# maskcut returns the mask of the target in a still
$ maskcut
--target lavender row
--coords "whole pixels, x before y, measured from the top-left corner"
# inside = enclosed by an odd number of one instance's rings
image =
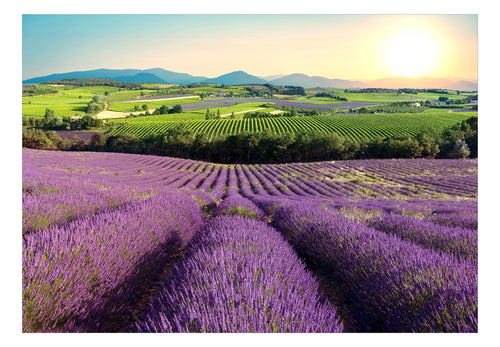
[[[434,223],[451,227],[456,227],[465,229],[478,230],[478,220],[476,215],[470,214],[471,215],[456,213],[452,213],[458,211],[464,211],[461,209],[457,209],[452,212],[448,212],[437,214],[433,214],[426,219]]]
[[[152,192],[145,192],[139,193],[125,188],[119,189],[113,189],[105,188],[92,184],[87,184],[75,182],[70,188],[61,185],[57,188],[59,192],[40,194],[24,195],[22,199],[22,226],[23,234],[54,225],[68,222],[79,217],[118,207],[127,203],[144,199],[155,193]],[[37,189],[38,193],[44,189],[39,185]],[[52,188],[47,187],[48,191]]]
[[[214,216],[231,215],[239,215],[258,220],[263,220],[265,216],[264,212],[257,207],[253,202],[241,196],[242,195],[232,194],[224,199],[218,207],[214,210]]]
[[[453,227],[449,227],[435,224],[431,222],[417,218],[398,215],[382,215],[369,219],[365,224],[383,232],[393,234],[409,241],[414,242],[423,247],[449,253],[472,261],[477,262],[478,244],[477,231]]]
[[[212,219],[204,228],[193,244],[193,252],[174,269],[172,282],[166,283],[157,298],[152,299],[142,322],[137,324],[138,331],[145,332],[342,332],[343,326],[334,307],[322,299],[318,293],[318,285],[292,249],[276,230],[259,221],[240,216],[220,216]]]
[[[158,261],[165,262],[173,256],[177,256],[203,222],[198,205],[190,198],[180,193],[171,193],[153,197],[142,202],[133,203],[112,211],[85,217],[63,226],[57,226],[24,236],[23,245],[23,332],[76,331],[98,331],[102,329],[113,330],[107,323],[117,324],[124,314],[123,310],[129,302],[133,302],[140,293],[141,287],[162,270],[157,265]]]
[[[414,197],[436,198],[450,196],[477,197],[477,160],[363,160],[338,162],[304,163],[272,165],[241,165],[237,167],[204,163],[190,160],[116,153],[63,153],[29,150],[23,149],[23,162],[28,170],[32,170],[37,163],[37,156],[43,159],[45,172],[58,170],[58,175],[62,173],[70,173],[76,178],[88,177],[97,182],[107,185],[113,183],[131,186],[135,189],[163,187],[167,186],[175,188],[183,187],[211,192],[219,199],[244,187],[260,195],[266,195],[311,198],[334,198],[340,196],[360,196],[389,198]],[[242,182],[239,167],[247,178],[247,182]]]
[[[314,266],[340,284],[353,313],[354,319],[360,330],[384,332],[477,332],[477,265],[470,262],[457,259],[450,255],[422,248],[410,242],[406,242],[395,236],[386,234],[327,211],[318,210],[317,206],[302,203],[290,204],[285,203],[277,207],[272,224],[283,233],[299,254],[304,257]]]

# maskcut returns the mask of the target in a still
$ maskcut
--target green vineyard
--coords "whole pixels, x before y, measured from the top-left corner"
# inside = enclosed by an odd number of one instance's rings
[[[243,119],[202,120],[183,122],[195,135],[203,133],[211,140],[224,135],[232,135],[242,132],[259,132],[267,130],[277,134],[295,133],[301,130],[315,130],[325,134],[336,133],[343,137],[357,140],[402,135],[406,134],[414,136],[423,129],[431,127],[437,131],[453,125],[477,114],[472,112],[450,113],[443,111],[432,111],[419,114],[382,114],[340,115],[305,117],[278,117]],[[141,138],[145,137],[150,134],[162,134],[181,123],[177,121],[148,121],[142,122],[127,123],[114,130],[112,134],[122,134],[127,133],[134,134]]]

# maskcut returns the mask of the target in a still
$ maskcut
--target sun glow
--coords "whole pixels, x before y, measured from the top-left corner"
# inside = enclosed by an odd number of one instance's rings
[[[408,28],[397,32],[382,45],[382,59],[385,65],[386,69],[392,76],[413,78],[417,77],[430,76],[436,73],[439,67],[442,48],[437,39],[423,28]]]

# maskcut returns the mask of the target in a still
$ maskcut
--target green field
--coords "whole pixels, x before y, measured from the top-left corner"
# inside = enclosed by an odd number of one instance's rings
[[[184,99],[164,100],[155,101],[151,100],[143,100],[139,102],[111,102],[108,109],[111,111],[126,112],[134,112],[134,107],[137,106],[141,107],[145,103],[149,109],[162,107],[160,106],[165,105],[170,105],[190,103],[201,101],[198,96],[193,96],[193,98]]]
[[[401,94],[397,95],[396,93],[345,93],[344,89],[326,88],[337,93],[334,95],[348,99],[348,101],[369,102],[394,102],[415,101],[426,100],[437,101],[439,97],[444,96],[450,99],[462,99],[469,95],[473,95],[477,93],[473,93],[458,95],[453,91],[449,91],[450,94],[427,93],[411,94]],[[311,98],[314,99],[326,99],[324,98]]]
[[[134,99],[140,97],[148,96],[152,96],[154,91],[150,90],[121,90],[115,92],[111,94],[107,97],[107,101],[119,100]]]
[[[28,116],[43,117],[47,108],[54,110],[54,115],[57,117],[69,117],[75,115],[82,115],[86,113],[88,103],[92,100],[93,96],[99,94],[104,95],[106,91],[109,93],[116,92],[119,88],[108,86],[92,86],[88,87],[73,88],[69,87],[57,87],[60,93],[54,94],[42,95],[22,98],[22,112],[23,116]]]
[[[427,112],[415,114],[338,115],[307,117],[277,117],[249,119],[198,120],[185,122],[186,126],[196,134],[205,133],[211,140],[222,135],[230,135],[246,131],[251,132],[258,132],[267,129],[275,133],[295,133],[302,129],[316,130],[322,133],[337,133],[342,137],[354,139],[368,139],[408,134],[413,137],[420,131],[427,128],[431,128],[438,131],[451,126],[472,116],[477,116],[477,112],[470,112],[450,113],[445,110],[428,110]],[[174,121],[144,121],[142,122],[130,122],[114,130],[113,134],[133,133],[142,138],[152,133],[161,134],[181,123]]]
[[[98,94],[103,95],[108,94],[104,99],[109,102],[109,111],[134,112],[134,107],[146,104],[149,109],[155,108],[165,105],[183,104],[195,101],[199,94],[203,93],[207,95],[213,94],[217,95],[223,91],[227,94],[232,93],[243,96],[249,93],[244,86],[227,86],[222,88],[211,85],[198,86],[191,88],[184,86],[146,84],[144,90],[120,89],[116,87],[106,86],[75,87],[69,86],[52,87],[60,91],[56,94],[42,95],[22,98],[23,116],[43,117],[47,108],[53,109],[56,117],[66,117],[85,114],[88,102],[92,100],[93,96]],[[459,95],[453,91],[447,91],[451,94],[425,93],[413,94],[379,93],[345,93],[344,89],[322,88],[335,92],[336,96],[342,97],[354,102],[391,102],[429,100],[438,100],[442,95],[450,99],[461,99],[477,93],[463,93]],[[194,95],[192,99],[178,99],[172,100],[129,102],[112,102],[117,100],[134,99],[156,95],[167,92],[171,95],[186,94]],[[326,104],[339,103],[340,101],[326,97],[314,97],[308,89],[305,96],[290,96],[289,100],[300,101],[308,101],[314,104]],[[196,114],[186,114],[185,120],[197,119]],[[160,91],[154,88],[163,87]],[[240,111],[235,109],[234,113]]]
[[[177,114],[167,114],[159,115],[141,116],[116,119],[109,119],[108,122],[113,124],[136,123],[148,122],[169,121],[184,121],[205,120],[206,108],[184,112]],[[222,116],[233,112],[240,112],[260,108],[261,103],[245,103],[227,107],[219,107],[209,108],[209,112],[216,114],[219,109]],[[259,112],[271,112],[277,110],[273,108],[266,108]],[[235,114],[235,118],[243,118],[244,114]]]

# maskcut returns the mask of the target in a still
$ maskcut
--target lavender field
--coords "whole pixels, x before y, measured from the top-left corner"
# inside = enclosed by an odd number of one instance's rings
[[[23,241],[23,332],[394,332],[478,332],[478,304],[477,273],[478,255],[477,160],[400,159],[253,165],[226,165],[175,158],[117,153],[63,152],[23,149],[22,233]]]

